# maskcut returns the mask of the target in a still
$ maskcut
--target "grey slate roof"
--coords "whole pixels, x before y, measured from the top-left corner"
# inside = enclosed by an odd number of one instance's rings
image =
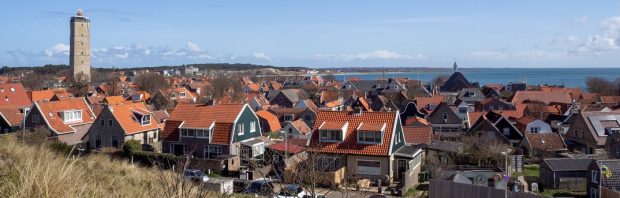
[[[594,159],[589,159],[581,158],[583,159],[565,158],[551,158],[547,159],[544,159],[543,163],[546,163],[548,166],[552,171],[587,171],[589,165],[593,160]]]
[[[609,188],[616,189],[620,188],[620,160],[597,160],[596,163],[598,163],[599,167],[606,166],[612,173],[609,177],[603,176],[601,176],[602,181],[601,185]]]
[[[457,92],[464,88],[471,88],[476,87],[468,81],[462,73],[458,72],[454,72],[444,84],[444,85],[440,87],[440,91],[443,92]]]

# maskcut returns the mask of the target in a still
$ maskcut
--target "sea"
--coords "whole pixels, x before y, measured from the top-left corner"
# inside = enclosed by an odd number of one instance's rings
[[[620,77],[620,68],[467,68],[458,70],[471,82],[479,82],[481,86],[485,84],[493,84],[498,83],[506,85],[512,82],[520,82],[524,81],[528,84],[533,85],[539,84],[556,85],[563,85],[566,87],[575,87],[586,88],[585,80],[589,77],[601,77],[610,80],[615,80]],[[357,78],[369,80],[385,78],[390,78],[405,77],[411,79],[419,79],[426,83],[431,81],[435,77],[441,75],[451,75],[453,70],[431,70],[425,69],[420,71],[406,72],[391,72],[357,73],[353,72],[343,73],[335,75],[337,79],[342,80],[352,78]]]

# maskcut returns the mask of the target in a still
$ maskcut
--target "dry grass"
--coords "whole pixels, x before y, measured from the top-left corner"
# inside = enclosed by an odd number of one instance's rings
[[[115,160],[105,155],[95,154],[82,157],[76,157],[64,156],[51,150],[47,144],[35,145],[23,144],[10,137],[0,137],[0,197],[221,197],[221,195],[205,191],[194,183],[184,181],[181,175],[172,171],[155,168],[138,167],[123,160]]]

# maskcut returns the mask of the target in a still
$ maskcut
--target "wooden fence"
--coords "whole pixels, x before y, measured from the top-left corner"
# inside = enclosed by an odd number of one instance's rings
[[[454,198],[497,198],[504,197],[504,190],[487,187],[468,184],[457,183],[452,181],[442,180],[431,180],[429,187],[429,198],[443,198],[447,197]],[[530,193],[518,192],[513,192],[511,191],[507,193],[509,198],[544,198],[545,196]]]

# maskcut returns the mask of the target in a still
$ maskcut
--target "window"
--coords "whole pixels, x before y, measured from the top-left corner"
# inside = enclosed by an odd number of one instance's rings
[[[238,135],[243,135],[244,133],[244,125],[242,122],[241,124],[237,124],[237,127]]]
[[[335,157],[322,157],[317,160],[319,160],[317,169],[322,172],[333,171],[338,170],[336,169],[340,168],[340,159]]]
[[[96,135],[95,138],[96,139],[95,142],[95,148],[101,148],[101,137],[100,135]]]
[[[250,132],[256,132],[256,123],[257,122],[254,121],[250,122]]]
[[[374,161],[358,160],[357,163],[357,174],[370,175],[381,175],[381,165],[380,161]]]
[[[367,131],[362,131],[358,132],[358,141],[359,143],[370,144],[380,144],[382,141],[382,134],[381,132]]]
[[[253,146],[252,147],[252,157],[260,156],[260,155],[264,154],[265,149],[265,145],[263,144],[258,144]]]
[[[119,145],[118,137],[116,136],[111,136],[111,139],[112,147],[117,148]]]
[[[150,125],[151,123],[150,115],[146,115],[142,116],[141,120],[141,124],[144,125]]]
[[[108,122],[108,126],[111,127],[112,127],[113,123],[112,119],[109,119]]]
[[[180,129],[181,137],[195,137],[195,130],[193,129]]]
[[[538,127],[531,127],[530,130],[531,133],[539,133],[540,128]]]
[[[489,131],[488,133],[487,131],[487,137],[490,139],[494,139],[495,137],[495,133],[493,131]]]
[[[597,188],[598,187],[592,187],[590,191],[590,197],[593,198],[598,198],[599,192]]]
[[[102,119],[100,121],[100,126],[103,127],[105,126],[105,121],[106,120]]]
[[[510,133],[510,128],[506,127],[504,128],[503,129],[503,134],[505,135],[509,135]]]
[[[64,111],[64,116],[63,114],[64,122],[71,122],[82,121],[82,110],[70,110],[68,111]]]
[[[176,96],[176,94],[175,93],[171,93],[171,98],[175,98]]]
[[[320,132],[320,140],[323,141],[342,141],[342,131],[334,130],[323,130],[321,131]]]
[[[598,184],[598,171],[596,171],[592,170],[591,175],[592,184],[593,183]]]
[[[32,118],[32,122],[35,123],[39,123],[40,121],[40,116],[38,115],[33,115]]]
[[[199,138],[203,138],[208,139],[210,136],[210,131],[208,130],[200,129],[196,129],[195,132],[196,137]]]
[[[313,120],[311,115],[304,115],[303,118],[304,121],[312,121]]]
[[[186,97],[186,93],[184,92],[179,92],[179,97],[183,98]]]
[[[283,116],[283,120],[286,122],[287,121],[293,121],[293,117],[295,117],[291,114],[287,114]]]
[[[443,119],[446,120],[448,119],[447,113],[445,111],[443,114]]]
[[[466,107],[460,107],[459,109],[459,113],[462,114],[464,114],[468,112],[468,108]],[[448,118],[443,118],[446,119]]]
[[[222,147],[213,145],[206,145],[204,149],[204,158],[209,158],[207,159],[213,158],[222,154]]]

